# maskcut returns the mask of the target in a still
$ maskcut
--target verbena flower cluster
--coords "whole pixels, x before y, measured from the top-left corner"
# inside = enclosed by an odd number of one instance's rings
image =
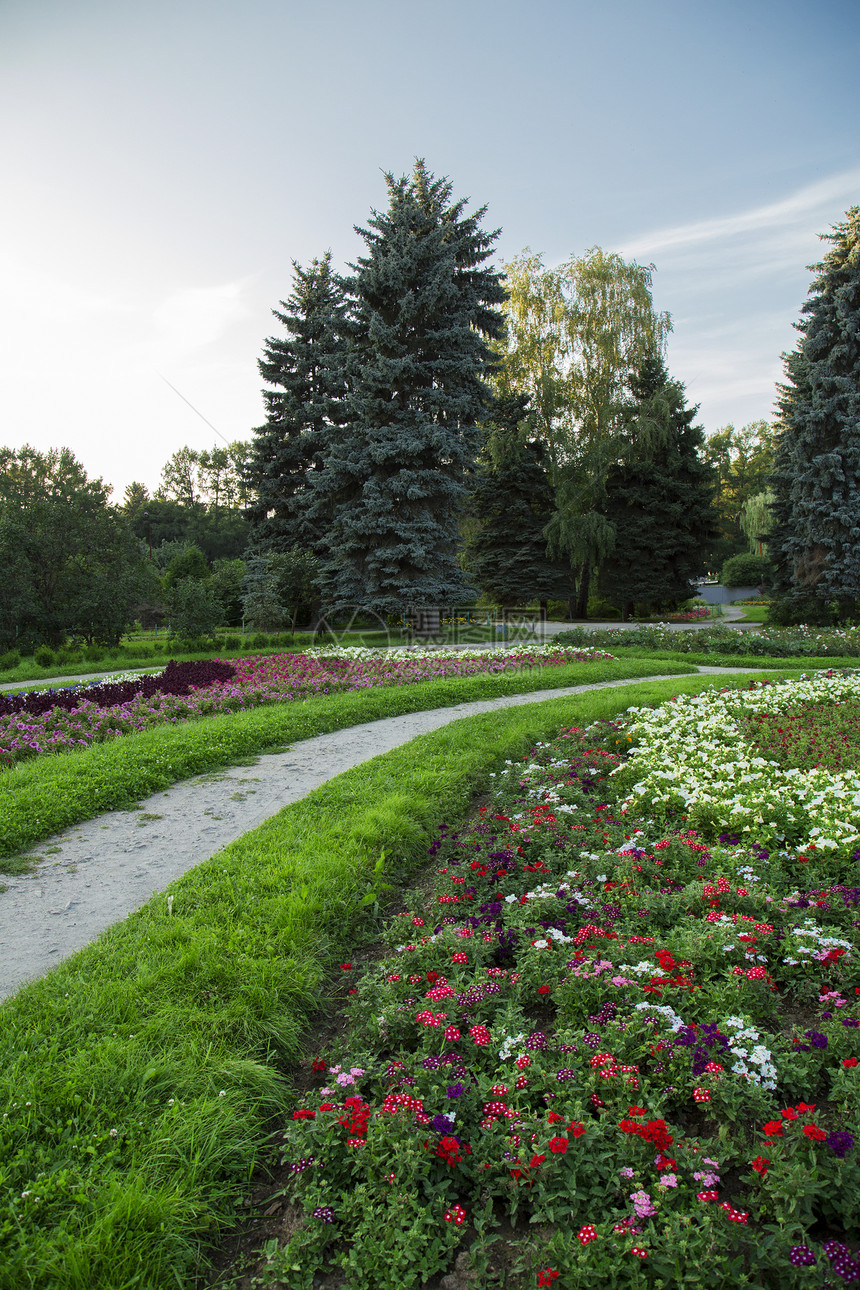
[[[156,726],[265,705],[383,686],[405,686],[435,679],[502,673],[612,658],[601,650],[571,650],[550,645],[539,647],[514,646],[471,653],[460,651],[379,651],[351,648],[197,663],[169,663],[162,673],[95,687],[77,686],[61,691],[42,692],[33,697],[12,696],[0,710],[0,768],[49,752],[67,751]]]
[[[680,816],[671,825],[622,812],[618,725],[569,731],[494,777],[493,799],[461,828],[441,827],[432,848],[436,888],[397,916],[383,939],[388,952],[355,972],[350,1031],[340,1050],[313,1056],[320,1090],[302,1097],[284,1134],[283,1161],[306,1223],[271,1262],[272,1274],[304,1287],[323,1266],[341,1266],[354,1286],[396,1286],[443,1272],[468,1236],[470,1265],[496,1282],[491,1227],[502,1220],[525,1223],[531,1283],[734,1286],[742,1271],[750,1284],[776,1287],[809,1285],[807,1268],[827,1265],[845,1283],[852,1281],[860,1226],[857,1136],[860,1107],[859,850],[835,876],[815,858],[807,864],[728,831],[712,844]],[[637,751],[662,738],[655,723],[638,735]],[[357,1072],[348,1098],[336,1088],[337,1072]],[[840,1239],[819,1245],[812,1232],[821,1221]]]

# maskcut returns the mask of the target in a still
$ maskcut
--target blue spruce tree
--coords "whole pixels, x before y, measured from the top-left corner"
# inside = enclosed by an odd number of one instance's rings
[[[497,235],[479,227],[486,208],[465,216],[465,200],[451,201],[451,183],[433,177],[419,160],[410,179],[386,176],[390,208],[372,214],[367,229],[357,229],[368,249],[348,283],[355,336],[347,358],[348,417],[342,433],[331,440],[323,470],[311,478],[321,511],[329,515],[322,574],[323,602],[328,612],[356,609],[384,614],[402,613],[407,607],[456,603],[474,594],[458,564],[459,528],[482,439],[478,424],[492,402],[484,380],[493,363],[489,342],[500,335],[504,323],[496,307],[505,299],[500,273],[485,265]]]
[[[314,259],[307,270],[294,262],[294,285],[290,296],[274,314],[286,331],[286,336],[267,339],[258,367],[268,387],[263,393],[267,416],[265,424],[255,429],[249,477],[258,499],[251,509],[253,547],[274,551],[316,549],[324,529],[324,519],[317,513],[316,498],[308,483],[311,476],[322,468],[323,459],[343,419],[344,364],[349,324],[342,283],[332,269],[329,251],[321,260]]]
[[[860,207],[853,207],[824,239],[832,244],[821,263],[813,266],[815,274],[797,329],[801,334],[795,351],[784,356],[786,380],[779,388],[780,423],[772,482],[774,527],[767,542],[776,570],[775,589],[778,599],[771,616],[785,622],[825,622],[836,617],[856,616],[860,608]]]

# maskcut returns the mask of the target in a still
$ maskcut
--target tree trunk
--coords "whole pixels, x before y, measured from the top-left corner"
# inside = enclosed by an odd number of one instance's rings
[[[591,576],[591,568],[590,563],[587,559],[582,565],[579,576],[576,609],[576,618],[587,619],[587,610],[589,595],[589,591]]]

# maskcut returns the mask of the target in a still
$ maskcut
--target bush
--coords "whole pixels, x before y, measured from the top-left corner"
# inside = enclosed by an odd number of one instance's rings
[[[552,621],[567,621],[568,617],[568,602],[563,600],[549,600],[547,606],[548,618]]]
[[[105,651],[103,647],[98,645],[89,645],[85,651],[85,656],[88,661],[95,662],[99,662],[105,657]]]
[[[83,658],[83,652],[75,647],[65,646],[57,650],[56,661],[61,664],[70,664],[80,662]]]
[[[589,619],[602,620],[615,620],[621,617],[620,610],[614,605],[598,596],[594,596],[589,599],[587,607],[587,615]]]
[[[38,666],[47,668],[50,667],[55,663],[56,657],[53,649],[46,645],[41,645],[34,651],[34,661]]]
[[[253,648],[266,648],[269,644],[269,638],[264,632],[257,632],[248,640],[248,644]]]
[[[769,560],[764,556],[748,553],[742,553],[729,558],[724,562],[721,573],[721,583],[728,587],[755,586],[765,583],[769,583],[773,575],[773,568]]]
[[[21,657],[18,651],[13,649],[6,652],[0,655],[0,671],[12,670],[18,666],[21,660]]]
[[[168,604],[170,615],[171,635],[177,638],[191,638],[210,637],[221,620],[221,607],[213,590],[208,583],[189,578],[174,584],[168,597]]]
[[[239,637],[235,635],[228,635],[224,637],[223,644],[223,648],[226,650],[235,650],[240,648],[241,642]]]

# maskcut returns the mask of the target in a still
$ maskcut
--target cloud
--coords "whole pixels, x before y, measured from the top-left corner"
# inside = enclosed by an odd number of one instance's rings
[[[244,279],[204,288],[187,288],[176,291],[165,298],[154,310],[152,316],[158,330],[158,342],[172,352],[187,352],[210,344],[218,340],[234,323],[247,315],[248,309],[242,296],[250,280]]]
[[[829,219],[834,205],[845,207],[856,202],[860,191],[860,168],[854,168],[805,186],[782,200],[753,208],[735,215],[691,222],[640,235],[618,249],[625,258],[639,258],[704,243],[722,242],[746,234],[783,229],[790,239],[796,240],[800,231],[798,225],[805,229],[814,223],[820,232],[821,221]]]

